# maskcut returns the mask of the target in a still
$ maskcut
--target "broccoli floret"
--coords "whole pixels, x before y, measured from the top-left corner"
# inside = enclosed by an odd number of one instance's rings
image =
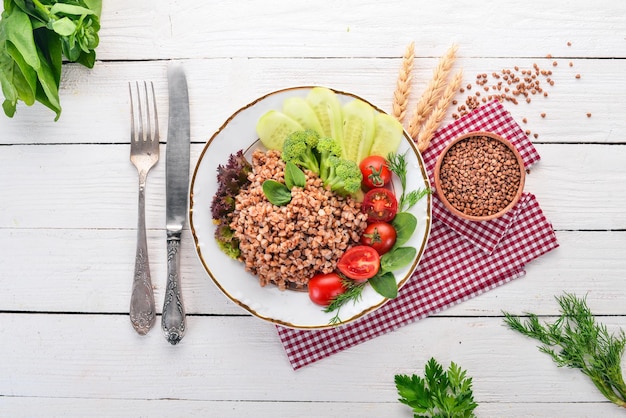
[[[319,162],[315,153],[315,149],[318,143],[319,135],[315,130],[305,130],[303,131],[297,131],[290,134],[286,137],[284,142],[281,157],[286,162],[291,162],[305,169],[307,169],[319,175]]]
[[[327,177],[322,179],[324,183],[324,185],[334,192],[341,195],[348,195],[357,193],[360,190],[362,178],[362,174],[359,167],[354,161],[342,159],[332,154],[327,160],[329,168]]]
[[[329,161],[330,157],[341,157],[341,146],[334,138],[330,137],[321,137],[318,142],[316,149],[319,155],[319,165],[320,167],[319,174],[323,181],[329,176],[331,168]]]

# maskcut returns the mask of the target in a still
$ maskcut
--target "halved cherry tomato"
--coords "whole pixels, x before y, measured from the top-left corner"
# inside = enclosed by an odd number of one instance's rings
[[[398,203],[392,191],[384,188],[376,188],[367,192],[364,197],[361,208],[363,213],[368,214],[368,222],[389,222],[394,218],[397,212]]]
[[[364,231],[363,235],[361,237],[360,244],[367,245],[375,249],[380,256],[386,253],[392,248],[396,241],[397,234],[395,229],[391,224],[384,222],[375,222],[368,225]]]
[[[349,278],[359,282],[363,282],[373,277],[378,272],[380,265],[380,257],[376,250],[371,247],[363,245],[359,245],[351,248],[344,253],[338,262],[337,267],[342,274]]]
[[[342,278],[336,273],[330,273],[328,274],[319,274],[310,279],[308,283],[308,291],[310,299],[315,303],[322,306],[328,306],[335,297],[345,292],[346,290],[342,282]]]
[[[362,160],[359,165],[363,178],[362,184],[369,189],[382,187],[388,184],[391,180],[392,174],[383,156],[371,155]]]

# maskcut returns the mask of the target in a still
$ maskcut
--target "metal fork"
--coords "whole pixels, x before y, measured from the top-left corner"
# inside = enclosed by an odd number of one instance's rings
[[[137,167],[139,178],[137,246],[136,252],[134,276],[130,305],[130,320],[135,330],[141,335],[145,335],[155,323],[155,303],[149,266],[147,246],[145,216],[145,192],[146,182],[149,170],[156,164],[159,158],[159,131],[157,110],[153,83],[149,83],[150,87],[151,99],[149,93],[148,84],[144,81],[141,89],[139,82],[135,82],[135,90],[130,82],[129,89],[131,108],[131,119],[130,160]]]

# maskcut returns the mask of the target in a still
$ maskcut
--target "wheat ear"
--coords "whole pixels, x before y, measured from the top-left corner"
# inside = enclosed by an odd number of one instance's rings
[[[408,132],[414,140],[421,130],[423,124],[426,119],[431,113],[438,100],[441,95],[444,88],[446,80],[455,60],[458,47],[456,45],[452,45],[445,54],[440,59],[438,65],[434,71],[433,76],[426,89],[420,98],[409,122]]]
[[[438,128],[446,114],[449,107],[462,82],[463,74],[461,69],[455,75],[450,83],[447,84],[443,93],[437,102],[432,112],[424,124],[423,128],[419,133],[417,137],[417,143],[418,149],[421,153],[427,149],[434,134]]]
[[[402,62],[397,81],[396,90],[394,91],[392,107],[393,115],[398,121],[402,122],[404,119],[408,103],[409,95],[411,88],[412,72],[414,61],[414,42],[411,42],[407,47],[403,56]]]

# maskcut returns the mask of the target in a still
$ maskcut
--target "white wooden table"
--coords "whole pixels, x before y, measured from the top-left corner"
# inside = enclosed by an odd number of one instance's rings
[[[587,296],[590,307],[611,329],[626,328],[626,3],[620,1],[518,2],[329,1],[305,2],[242,1],[238,2],[112,0],[105,2],[95,69],[64,64],[60,95],[63,112],[58,123],[43,106],[19,107],[14,119],[0,118],[0,417],[55,416],[214,416],[411,417],[411,410],[397,401],[394,373],[420,373],[431,355],[446,365],[455,360],[473,377],[479,417],[618,417],[626,413],[605,400],[588,379],[576,370],[560,369],[532,341],[504,327],[501,312],[535,312],[549,317],[559,312],[554,296],[566,291]],[[128,81],[146,79],[155,81],[163,132],[167,132],[167,64],[170,59],[181,60],[187,71],[191,101],[192,167],[204,143],[231,113],[266,92],[294,85],[325,85],[358,94],[385,109],[389,109],[404,48],[414,40],[416,53],[412,104],[425,87],[439,58],[453,42],[460,46],[455,68],[463,68],[467,83],[473,83],[476,75],[536,63],[555,72],[549,97],[507,106],[517,121],[540,136],[533,140],[542,158],[527,179],[526,190],[535,194],[556,231],[561,247],[527,266],[527,276],[457,306],[296,371],[291,369],[273,326],[247,314],[218,291],[197,261],[188,229],[183,237],[182,274],[188,318],[188,334],[178,346],[168,345],[157,326],[145,337],[135,334],[127,315],[136,239],[136,171],[129,161],[129,118]],[[150,256],[158,310],[162,304],[165,285],[164,158],[148,176],[147,217]]]

